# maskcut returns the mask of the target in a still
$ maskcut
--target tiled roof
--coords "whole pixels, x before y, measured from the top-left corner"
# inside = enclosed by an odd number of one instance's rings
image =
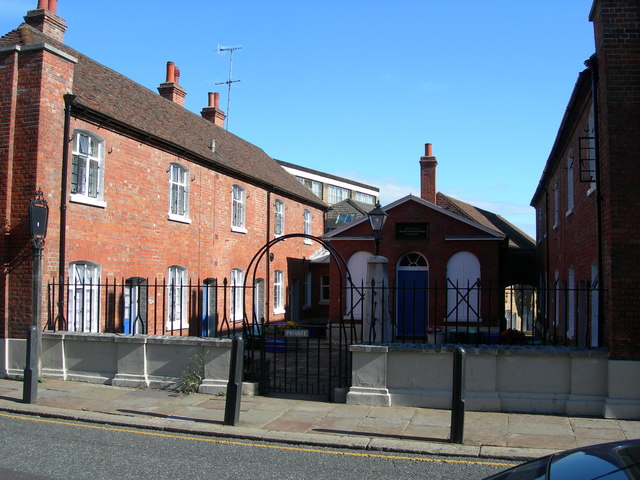
[[[326,215],[326,228],[335,228],[338,217],[342,214],[352,214],[353,216],[347,223],[367,216],[368,212],[374,209],[375,205],[365,203],[350,199],[346,199],[342,201],[331,205]]]
[[[487,228],[501,232],[509,238],[509,247],[530,248],[535,248],[535,241],[525,233],[502,217],[494,213],[484,210],[462,201],[453,198],[438,192],[436,202],[438,206],[458,215],[465,217]]]
[[[113,123],[131,129],[152,139],[172,146],[181,151],[184,156],[210,165],[212,168],[271,189],[278,194],[287,196],[325,210],[327,205],[307,189],[260,148],[221,128],[124,76],[96,62],[26,24],[22,24],[15,30],[0,38],[0,46],[48,44],[78,59],[74,75],[73,92],[76,96],[73,112],[81,115],[85,112],[107,118]],[[215,153],[210,147],[215,140]]]

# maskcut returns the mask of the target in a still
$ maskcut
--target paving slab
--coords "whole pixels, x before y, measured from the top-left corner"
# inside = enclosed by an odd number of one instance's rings
[[[491,412],[465,412],[464,444],[458,445],[449,443],[451,412],[447,410],[409,407],[388,407],[340,404],[297,398],[243,396],[241,400],[240,419],[236,426],[223,425],[226,397],[201,394],[186,395],[174,391],[141,389],[58,380],[47,380],[39,386],[37,404],[22,404],[22,382],[0,378],[0,411],[29,415],[109,424],[117,428],[153,428],[167,431],[211,435],[221,439],[248,439],[264,441],[400,452],[416,452],[444,455],[459,455],[524,460],[579,446],[640,437],[640,421]]]
[[[575,437],[572,435],[555,435],[516,433],[509,433],[506,446],[512,447],[533,448],[542,448],[562,450],[577,448],[577,443]]]

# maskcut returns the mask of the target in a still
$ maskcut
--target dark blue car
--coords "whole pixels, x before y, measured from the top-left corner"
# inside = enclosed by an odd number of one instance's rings
[[[630,480],[640,479],[640,439],[594,445],[562,452],[543,457],[520,465],[486,478],[485,480],[611,480]]]

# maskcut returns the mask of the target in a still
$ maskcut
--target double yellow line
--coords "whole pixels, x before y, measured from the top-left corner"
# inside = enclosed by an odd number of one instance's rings
[[[443,458],[431,458],[415,457],[403,455],[393,455],[344,451],[327,450],[323,449],[264,444],[216,439],[207,437],[191,436],[150,431],[136,430],[124,428],[110,427],[101,425],[83,424],[40,418],[12,414],[0,413],[0,417],[4,417],[36,422],[42,422],[46,423],[115,432],[120,432],[134,434],[185,440],[197,442],[206,442],[227,445],[243,446],[261,448],[299,452],[307,452],[333,455],[400,460],[424,462],[431,462],[508,467],[514,466],[514,464],[497,462],[459,460]]]

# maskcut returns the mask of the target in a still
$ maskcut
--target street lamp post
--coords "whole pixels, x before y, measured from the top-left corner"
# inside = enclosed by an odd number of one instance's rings
[[[26,364],[24,372],[23,399],[24,403],[35,403],[37,399],[37,385],[39,366],[39,359],[42,301],[42,253],[46,235],[49,209],[42,191],[38,190],[30,201],[29,206],[29,220],[31,241],[33,248],[32,293],[32,321],[27,333],[27,351]]]
[[[377,202],[374,209],[368,213],[370,225],[374,233],[376,250],[375,255],[379,256],[380,239],[380,235],[386,221],[387,217],[387,213],[383,211],[379,202]]]
[[[369,214],[369,220],[375,239],[375,256],[370,257],[367,262],[366,287],[364,291],[365,300],[364,313],[364,322],[365,334],[368,334],[368,341],[372,343],[391,341],[391,329],[388,299],[388,259],[380,256],[380,236],[388,215],[382,209],[378,202],[373,210]]]

